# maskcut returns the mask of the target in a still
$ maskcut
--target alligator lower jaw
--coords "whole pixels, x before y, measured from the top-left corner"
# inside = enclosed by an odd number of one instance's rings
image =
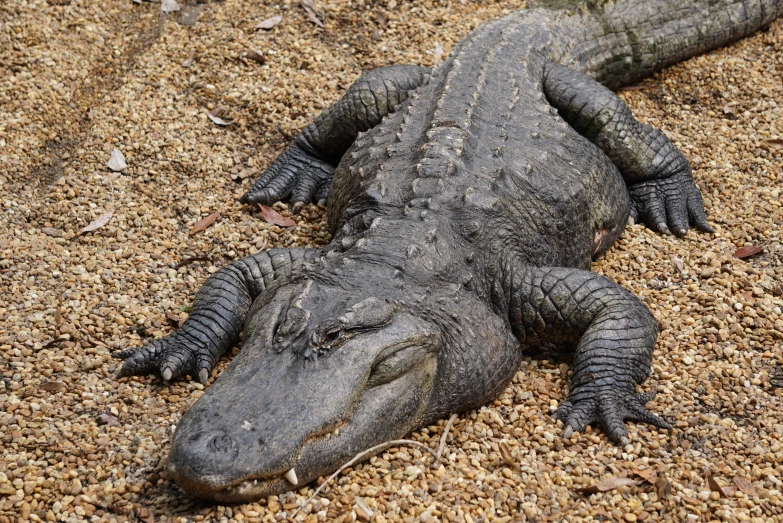
[[[266,497],[283,493],[292,490],[293,486],[283,475],[264,479],[249,479],[227,487],[212,486],[180,476],[170,470],[169,472],[178,485],[189,494],[195,497],[212,500],[221,503],[233,504],[257,501]]]

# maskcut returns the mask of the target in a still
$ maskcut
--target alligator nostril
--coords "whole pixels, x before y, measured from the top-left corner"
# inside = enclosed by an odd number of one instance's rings
[[[234,439],[225,434],[219,434],[210,441],[208,445],[209,449],[216,453],[216,454],[227,455],[232,458],[236,456],[238,452],[238,446]]]

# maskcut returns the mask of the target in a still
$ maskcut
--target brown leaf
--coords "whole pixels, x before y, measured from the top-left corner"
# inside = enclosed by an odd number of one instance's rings
[[[190,257],[183,259],[175,265],[176,269],[190,264],[199,261],[209,261],[210,259],[207,255],[203,255],[196,256]]]
[[[55,381],[50,381],[45,383],[41,384],[40,389],[49,392],[57,392],[65,388],[65,384],[63,382]]]
[[[769,140],[765,140],[765,143],[774,147],[775,148],[783,148],[783,139],[767,139]]]
[[[150,510],[145,507],[141,507],[138,512],[139,519],[145,523],[155,523],[154,516]]]
[[[386,14],[379,10],[376,14],[378,23],[380,27],[385,28],[387,27],[388,23],[388,18]]]
[[[282,16],[278,15],[269,18],[258,23],[254,28],[257,30],[261,29],[266,30],[271,29],[277,25],[282,21]]]
[[[179,316],[172,313],[167,313],[166,316],[167,320],[169,320],[172,324],[178,328],[182,326],[186,320],[180,319],[180,317]]]
[[[309,20],[317,25],[322,28],[324,27],[323,17],[319,15],[313,0],[300,0],[300,4],[304,9],[308,19]]]
[[[635,486],[641,484],[643,481],[620,476],[611,476],[613,477],[605,478],[594,485],[575,489],[578,492],[589,494],[600,492],[604,492],[626,486]]]
[[[659,477],[654,484],[658,500],[662,500],[667,498],[671,492],[671,484],[667,479],[663,477]]]
[[[81,230],[81,234],[94,231],[100,228],[109,223],[114,211],[111,209],[104,213]]]
[[[220,212],[215,212],[197,222],[190,231],[190,235],[195,234],[204,230],[215,222],[220,216]]]
[[[47,4],[54,6],[65,6],[70,5],[71,1],[72,0],[47,0]]]
[[[246,59],[254,61],[261,65],[265,64],[265,57],[259,53],[255,51],[251,50],[246,53],[245,57]]]
[[[264,220],[268,223],[282,227],[288,227],[296,225],[296,223],[292,218],[284,217],[269,207],[261,204],[259,204]]]
[[[714,477],[711,472],[707,472],[706,477],[709,488],[711,491],[719,493],[721,497],[732,497],[737,490],[737,487],[733,486],[729,486],[725,487],[721,486]]]
[[[503,460],[508,466],[514,470],[519,470],[520,468],[519,464],[514,460],[509,448],[505,442],[500,442],[499,447],[500,453]]]
[[[43,227],[39,230],[43,233],[51,237],[58,238],[64,237],[63,236],[63,231],[60,230],[55,228],[45,227]]]
[[[757,254],[763,251],[763,247],[756,245],[750,245],[741,247],[734,252],[734,257],[741,259],[748,258]]]
[[[749,496],[756,496],[757,494],[756,488],[753,485],[749,480],[743,477],[735,477],[734,482],[738,489],[744,493]]]
[[[654,485],[658,478],[657,473],[654,469],[650,468],[648,469],[633,469],[633,473],[643,479],[648,483]]]
[[[103,412],[97,417],[98,424],[104,425],[115,426],[119,426],[120,424],[119,420],[114,416],[107,412]]]

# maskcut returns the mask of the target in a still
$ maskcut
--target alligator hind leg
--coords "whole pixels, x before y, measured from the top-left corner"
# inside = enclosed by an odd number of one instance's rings
[[[649,310],[633,295],[609,279],[588,271],[568,268],[543,268],[520,266],[507,279],[503,294],[509,306],[509,318],[513,331],[523,346],[532,347],[543,344],[566,348],[577,346],[573,364],[573,376],[568,396],[553,416],[565,423],[565,436],[584,429],[589,423],[599,424],[612,440],[623,443],[628,442],[624,420],[640,421],[664,428],[671,427],[644,407],[655,395],[637,392],[635,387],[648,377],[651,369],[652,354],[657,335],[657,324]]]
[[[209,278],[196,295],[190,316],[181,328],[169,336],[156,340],[143,347],[124,350],[113,356],[126,360],[119,372],[119,376],[140,375],[157,371],[166,380],[186,374],[197,376],[202,383],[206,383],[210,373],[221,356],[237,342],[249,309],[254,300],[273,281],[290,275],[292,269],[300,264],[316,251],[315,249],[272,249],[243,258],[221,269]]]
[[[407,99],[408,93],[423,83],[430,69],[409,65],[380,67],[364,75],[351,86],[340,100],[322,113],[299,134],[292,145],[282,152],[248,191],[239,199],[243,203],[257,203],[270,204],[288,197],[293,202],[325,201],[336,165],[354,141],[358,134],[374,127],[397,106]]]
[[[631,198],[631,216],[664,233],[674,232],[678,236],[684,235],[691,224],[703,231],[712,232],[705,215],[702,197],[693,180],[692,173],[687,159],[661,131],[641,123],[634,118],[626,104],[615,94],[579,71],[557,64],[548,64],[545,71],[544,92],[549,102],[572,127],[604,151],[617,167],[628,185]]]

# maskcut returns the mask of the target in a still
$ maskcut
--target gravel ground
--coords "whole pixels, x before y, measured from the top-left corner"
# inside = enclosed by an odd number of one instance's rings
[[[293,217],[298,225],[285,229],[265,223],[257,210],[238,205],[235,200],[300,128],[338,96],[365,69],[393,63],[433,64],[473,27],[522,5],[517,2],[323,0],[325,30],[312,23],[298,4],[230,0],[185,6],[181,12],[162,16],[159,4],[117,0],[14,0],[0,4],[0,202],[0,431],[0,521],[282,521],[312,494],[313,486],[244,506],[216,507],[189,499],[164,475],[163,464],[172,432],[182,412],[204,392],[200,384],[184,380],[166,383],[152,377],[117,380],[112,352],[171,333],[204,278],[226,263],[265,247],[323,244],[328,240],[324,213],[312,205]],[[650,407],[677,426],[673,434],[630,423],[631,445],[619,449],[596,430],[561,440],[562,425],[548,416],[567,391],[569,368],[565,363],[527,359],[509,389],[492,405],[458,417],[450,431],[441,465],[432,470],[430,455],[412,447],[393,448],[341,476],[295,517],[307,521],[588,521],[783,521],[783,412],[778,409],[782,386],[783,288],[780,181],[783,164],[783,24],[779,22],[762,34],[670,69],[621,94],[643,121],[662,128],[691,159],[716,234],[665,238],[635,224],[594,268],[641,295],[663,326],[647,386],[660,394]],[[576,490],[616,476],[650,480],[591,494]],[[414,433],[414,439],[437,448],[445,422]],[[114,175],[105,166],[115,146],[125,154],[129,168]],[[222,216],[204,231],[190,235],[194,223],[216,211]],[[744,260],[732,256],[740,246],[763,246],[762,252]],[[270,30],[253,30],[258,21],[282,14],[282,23]],[[110,222],[89,233],[81,229],[111,210]],[[211,122],[207,110],[230,123],[225,127]]]

